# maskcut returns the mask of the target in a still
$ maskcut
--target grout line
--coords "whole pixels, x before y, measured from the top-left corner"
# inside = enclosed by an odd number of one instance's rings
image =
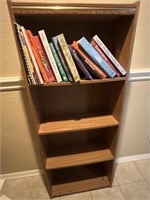
[[[90,191],[91,200],[95,200],[93,198],[92,191]]]
[[[127,200],[119,184],[118,186],[125,200]]]
[[[148,181],[144,176],[141,171],[137,166],[134,160],[133,163],[137,170],[143,178],[145,182],[149,185],[149,182]]]

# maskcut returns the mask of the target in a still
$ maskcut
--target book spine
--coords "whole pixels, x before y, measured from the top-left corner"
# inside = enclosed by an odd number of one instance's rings
[[[42,75],[45,83],[49,83],[50,82],[47,76],[45,69],[43,65],[37,49],[34,42],[33,41],[33,36],[30,30],[26,30],[26,34],[28,38],[30,45],[32,49],[32,51],[33,53],[39,68]]]
[[[29,53],[27,48],[26,45],[22,32],[18,33],[20,34],[20,38],[22,42],[22,46],[26,62],[28,70],[30,73],[31,84],[36,84],[37,83],[35,78],[34,75],[34,70],[33,65],[30,59]]]
[[[34,73],[33,66],[31,64],[33,63],[31,63],[29,55],[27,49],[23,36],[23,35],[20,29],[20,25],[16,23],[14,24],[15,26],[15,28],[19,42],[22,52],[24,63],[25,61],[25,70],[27,78],[29,84],[36,84],[35,78],[34,77]]]
[[[91,80],[93,79],[91,75],[86,68],[80,59],[76,52],[72,49],[71,45],[68,45],[69,48],[72,55],[78,66],[82,71],[87,78]]]
[[[65,60],[61,52],[58,42],[57,37],[53,37],[52,40],[53,43],[57,52],[61,62],[63,66],[69,81],[72,82],[73,82],[73,79],[69,69]]]
[[[62,82],[62,78],[61,77],[58,69],[54,59],[50,48],[49,45],[47,38],[47,37],[44,30],[42,30],[38,31],[38,32],[41,40],[46,53],[49,61],[50,63],[56,78],[57,82]]]
[[[33,39],[33,41],[37,49],[43,65],[45,69],[47,76],[50,82],[54,82],[56,80],[54,74],[52,70],[49,62],[43,47],[41,42],[39,36],[34,36]]]
[[[93,38],[94,42],[95,40],[96,42],[103,51],[108,57],[111,61],[113,63],[123,76],[127,75],[126,74],[126,72],[117,60],[113,55],[102,41],[96,34]]]
[[[76,82],[80,81],[80,77],[78,73],[77,69],[74,62],[69,49],[64,36],[65,35],[61,34],[57,36],[60,47],[65,58],[68,66],[70,70],[74,80]]]
[[[90,42],[92,45],[102,57],[112,69],[114,71],[115,71],[116,74],[119,78],[121,75],[121,74],[110,61],[101,49],[98,45],[94,40],[90,40],[92,41]]]
[[[66,82],[68,81],[68,79],[63,68],[62,63],[61,63],[56,51],[54,46],[52,42],[49,44],[53,55],[58,68],[60,73],[62,77],[62,80]]]
[[[81,55],[77,53],[78,56],[81,61],[85,67],[90,73],[91,75],[92,73],[92,76],[95,80],[95,78],[98,79],[102,79],[101,75],[92,67],[88,61],[84,59]]]
[[[36,60],[32,51],[32,49],[28,40],[27,36],[26,35],[25,29],[22,25],[21,28],[23,35],[25,39],[26,44],[31,58],[33,65],[35,70],[40,84],[43,84],[44,82],[42,77],[38,66]]]
[[[99,74],[102,79],[103,77],[103,79],[107,77],[107,76],[94,62],[80,49],[77,42],[74,41],[71,45],[72,48],[83,58],[88,62],[91,67],[92,65],[92,69],[93,67],[95,71]]]
[[[89,55],[94,62],[110,77],[113,78],[117,75],[116,74],[105,61],[98,53],[93,47],[87,40],[85,37],[82,37],[78,42],[80,46],[87,54],[88,55]]]

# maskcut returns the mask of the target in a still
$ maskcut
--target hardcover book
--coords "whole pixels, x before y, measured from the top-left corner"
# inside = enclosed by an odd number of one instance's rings
[[[32,51],[33,53],[39,68],[42,75],[45,83],[49,83],[50,82],[45,70],[44,66],[43,65],[37,49],[35,44],[33,40],[33,36],[30,30],[26,30],[26,34],[28,38],[30,45],[32,49]]]
[[[102,41],[96,34],[92,39],[94,40],[103,51],[108,57],[120,72],[124,77],[126,74],[126,72],[117,60],[113,55]]]
[[[61,34],[57,36],[60,47],[65,59],[68,66],[70,70],[74,80],[76,82],[80,81],[80,77],[74,62],[69,49],[64,36],[65,35]]]
[[[101,75],[89,64],[87,60],[84,59],[81,55],[77,53],[78,56],[80,60],[88,71],[89,71],[92,76],[93,79],[102,79]]]
[[[92,68],[99,74],[102,79],[103,77],[103,79],[107,77],[105,73],[90,59],[79,47],[77,42],[75,40],[71,45],[72,48],[86,61],[89,65],[90,67],[91,65],[91,69]]]
[[[43,78],[41,74],[37,63],[32,50],[30,43],[26,34],[26,31],[24,27],[22,26],[21,25],[21,30],[23,34],[25,40],[29,53],[30,56],[34,67],[34,69],[38,78],[40,84],[43,84],[44,82]]]
[[[25,63],[25,70],[27,78],[29,84],[36,84],[36,81],[33,67],[32,63],[30,59],[29,53],[25,42],[25,39],[24,39],[22,31],[20,29],[20,25],[16,23],[15,24],[14,23],[17,34],[20,44],[22,51],[23,59]]]
[[[72,82],[73,82],[73,79],[70,71],[64,58],[61,51],[60,46],[59,46],[57,37],[55,36],[56,37],[52,37],[52,41],[54,45],[60,60],[62,64],[67,76],[69,81]]]
[[[72,45],[68,45],[68,46],[73,57],[78,66],[86,77],[91,80],[93,79],[91,75],[84,65],[82,61],[80,59],[76,52],[75,52],[71,46]]]
[[[90,56],[91,59],[103,70],[109,77],[113,78],[117,75],[116,74],[110,67],[106,62],[99,54],[94,48],[88,41],[85,37],[82,37],[78,42],[78,43],[82,49],[86,52],[88,56]]]
[[[33,41],[37,49],[43,65],[45,69],[47,76],[50,82],[52,82],[56,81],[54,74],[49,62],[46,54],[42,44],[40,40],[39,36],[33,36]]]
[[[49,45],[47,37],[44,30],[42,30],[38,31],[38,32],[41,40],[46,53],[49,61],[53,70],[53,71],[55,75],[55,79],[56,77],[57,82],[62,82],[62,78],[61,77],[55,61],[50,48]]]
[[[121,75],[121,74],[110,61],[109,59],[104,53],[98,45],[94,40],[90,40],[92,41],[90,42],[92,45],[102,57],[112,69],[113,70],[114,70],[117,76],[120,77]]]
[[[67,82],[68,80],[68,79],[65,72],[61,62],[58,56],[54,46],[52,42],[49,44],[53,55],[58,68],[61,75],[63,81]]]

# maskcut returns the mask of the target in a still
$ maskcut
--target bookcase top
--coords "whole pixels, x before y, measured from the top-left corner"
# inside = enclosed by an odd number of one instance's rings
[[[94,1],[94,3],[90,0],[83,2],[76,0],[71,3],[68,1],[59,2],[48,0],[49,1],[39,0],[31,0],[33,1],[26,0],[22,1],[18,0],[8,0],[15,14],[38,14],[42,13],[47,14],[51,14],[51,12],[54,14],[64,14],[62,13],[69,14],[88,14],[93,15],[102,14],[111,15],[109,14],[117,15],[121,14],[122,15],[134,15],[136,10],[137,4],[140,2],[136,2],[131,4],[119,4],[117,3],[113,4],[109,4],[103,3],[99,1]]]

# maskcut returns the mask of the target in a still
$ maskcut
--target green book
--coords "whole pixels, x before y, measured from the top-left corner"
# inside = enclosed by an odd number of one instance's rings
[[[54,46],[52,42],[49,44],[54,58],[59,71],[61,75],[63,81],[67,82],[68,80],[68,79],[66,75],[65,71],[61,62],[58,56]]]

